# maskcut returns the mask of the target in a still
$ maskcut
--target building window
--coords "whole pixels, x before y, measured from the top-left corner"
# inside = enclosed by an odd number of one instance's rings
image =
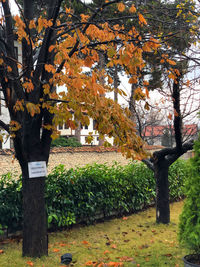
[[[18,47],[14,47],[14,53],[17,60],[18,60]]]
[[[87,130],[88,129],[88,125],[85,125],[85,129]]]
[[[14,148],[14,142],[13,138],[10,138],[10,147],[11,149]]]
[[[93,120],[93,130],[97,130],[97,121],[95,120]]]
[[[59,130],[62,130],[63,129],[63,125],[61,124],[59,124]]]
[[[69,129],[68,125],[67,124],[66,122],[64,125],[64,129]]]
[[[99,141],[99,137],[97,137],[97,141]]]

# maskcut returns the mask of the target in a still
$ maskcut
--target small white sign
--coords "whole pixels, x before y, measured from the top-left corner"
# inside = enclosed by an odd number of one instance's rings
[[[36,162],[29,162],[28,164],[29,178],[43,177],[47,176],[47,172],[46,163],[45,161],[38,161]]]

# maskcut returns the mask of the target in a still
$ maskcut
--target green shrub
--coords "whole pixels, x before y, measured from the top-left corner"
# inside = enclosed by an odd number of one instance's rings
[[[196,253],[200,254],[200,198],[199,200],[200,194],[200,135],[197,141],[196,141],[194,146],[195,156],[191,160],[191,175],[189,180],[188,178],[185,189],[186,198],[183,209],[181,216],[180,214],[179,233],[179,240],[181,244],[188,248]]]
[[[67,138],[61,136],[56,139],[52,141],[51,146],[54,147],[81,147],[82,145],[75,137],[71,137]]]
[[[11,173],[7,173],[9,174],[3,175],[1,176],[0,181],[0,221],[1,229],[5,229],[6,228],[13,231],[21,228],[22,220],[22,197],[21,190],[22,186],[21,181],[20,179],[16,180],[12,177]]]
[[[155,203],[155,180],[152,171],[147,168],[143,163],[134,163],[122,166],[116,163],[112,166],[105,164],[98,164],[88,165],[82,168],[71,169],[67,170],[61,165],[57,166],[48,176],[46,183],[46,191],[45,195],[48,215],[48,223],[50,228],[56,229],[75,224],[80,222],[91,223],[99,218],[103,219],[113,215],[119,216],[137,211],[150,205]],[[21,184],[20,180],[12,180],[9,173],[0,180],[0,225],[7,227],[12,231],[21,227],[22,221],[21,206],[22,208]],[[178,161],[171,167],[169,172],[170,186],[170,197],[171,201],[183,197],[183,192],[182,187],[187,175],[185,161]]]
[[[168,177],[169,181],[170,199],[170,201],[173,201],[181,199],[185,194],[185,184],[188,177],[189,179],[191,171],[190,166],[190,162],[188,161],[183,160],[179,159],[170,166],[169,171]]]

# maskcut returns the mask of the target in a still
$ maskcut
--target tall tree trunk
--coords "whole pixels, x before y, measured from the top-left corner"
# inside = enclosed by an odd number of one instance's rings
[[[24,114],[24,119],[25,123],[23,128],[18,132],[14,142],[17,159],[18,159],[22,170],[22,182],[23,204],[23,248],[22,252],[23,256],[40,257],[44,255],[48,255],[48,247],[47,224],[47,217],[45,203],[45,177],[40,177],[30,178],[30,174],[28,168],[28,162],[47,162],[49,157],[46,157],[44,152],[48,152],[50,145],[50,141],[46,148],[42,143],[40,137],[40,130],[42,121],[41,118],[41,114],[36,115],[32,118],[26,111]],[[39,176],[42,173],[37,169]],[[20,147],[19,142],[21,145]]]
[[[170,221],[170,215],[169,196],[169,187],[168,174],[169,166],[167,161],[163,158],[161,159],[157,159],[157,160],[154,164],[154,173],[156,181],[156,222],[159,223],[168,224]]]
[[[23,177],[23,256],[40,257],[44,255],[48,255],[48,245],[47,224],[47,216],[46,212],[44,194],[45,196],[45,177],[29,178],[27,171],[26,170],[27,175]],[[24,167],[27,169],[27,166]]]

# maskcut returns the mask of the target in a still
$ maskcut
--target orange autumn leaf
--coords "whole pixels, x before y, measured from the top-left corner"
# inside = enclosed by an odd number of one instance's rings
[[[135,75],[133,78],[132,76],[129,80],[129,83],[134,84],[136,84],[138,81],[137,77]]]
[[[128,219],[128,217],[124,217],[121,219],[126,220]]]
[[[118,258],[121,260],[119,261],[126,262],[130,262],[134,260],[132,257],[125,256]]]
[[[172,120],[172,114],[171,113],[167,116],[168,118],[168,119]]]
[[[7,70],[8,72],[12,72],[12,68],[9,66],[8,65]]]
[[[171,73],[167,76],[171,79],[176,80],[176,75],[175,75],[172,73]]]
[[[33,262],[29,261],[27,261],[26,264],[28,264],[30,266],[34,266]]]
[[[58,249],[54,248],[53,251],[54,253],[55,251],[55,253],[60,251],[60,249]]]
[[[122,12],[125,10],[125,5],[122,3],[118,3],[118,5],[117,6],[119,11]]]
[[[142,48],[144,52],[151,52],[152,50],[152,48],[150,42],[146,42],[146,44],[145,42]]]
[[[135,13],[136,11],[136,7],[135,9],[134,3],[130,8],[129,10],[131,13]]]
[[[70,8],[66,8],[65,10],[67,14],[71,12],[71,9]]]
[[[172,60],[168,59],[165,60],[171,65],[176,65],[176,62]]]
[[[0,250],[0,254],[4,253],[4,251],[2,250]]]
[[[141,13],[138,14],[139,20],[139,21],[142,25],[143,24],[147,25],[147,22]]]
[[[105,254],[107,254],[112,253],[108,250],[105,250],[104,253]]]
[[[96,266],[97,263],[92,261],[89,261],[84,264],[86,266]]]
[[[90,245],[90,243],[89,242],[84,240],[84,241],[81,242],[85,245]]]
[[[31,29],[36,28],[35,21],[34,20],[30,20],[29,25],[29,29]]]
[[[108,263],[104,266],[109,266],[118,267],[123,266],[125,265],[121,262],[110,262]]]
[[[67,245],[64,243],[60,243],[60,247],[65,247]]]

